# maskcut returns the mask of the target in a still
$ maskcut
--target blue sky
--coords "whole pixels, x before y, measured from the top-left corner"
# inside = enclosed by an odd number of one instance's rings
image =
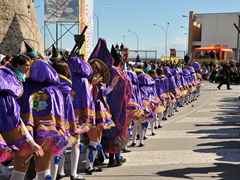
[[[134,32],[138,35],[139,43],[138,41],[139,50],[157,50],[157,58],[158,58],[165,54],[165,41],[166,35],[163,29],[153,25],[154,23],[166,29],[168,21],[169,25],[167,33],[167,53],[169,56],[170,48],[175,48],[177,51],[177,55],[183,56],[183,51],[186,51],[187,41],[187,29],[181,28],[181,26],[188,28],[188,18],[181,16],[184,15],[189,15],[189,11],[193,11],[196,13],[214,13],[235,12],[239,12],[240,2],[239,0],[192,0],[175,0],[171,1],[161,0],[123,0],[119,1],[115,0],[94,0],[94,13],[98,14],[103,7],[108,6],[108,9],[101,11],[99,22],[99,31],[100,37],[107,39],[108,48],[110,49],[112,44],[120,44],[125,42],[125,45],[130,49],[137,50],[137,39],[136,35],[127,31],[130,30]],[[35,5],[40,28],[44,27],[44,0],[35,0]],[[77,27],[75,27],[62,40],[62,48],[72,49],[74,45],[73,35],[70,33],[77,34]],[[94,31],[94,47],[97,42],[97,21],[94,15],[94,22],[95,26]],[[46,38],[46,43],[49,47],[53,41],[50,39],[49,32]],[[49,27],[54,35],[55,26],[51,25]],[[150,53],[148,56],[156,56]],[[62,33],[66,32],[65,31],[64,27]],[[42,31],[42,38],[43,36],[43,29]]]

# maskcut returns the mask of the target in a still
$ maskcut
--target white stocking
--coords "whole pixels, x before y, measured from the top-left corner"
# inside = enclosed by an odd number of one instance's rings
[[[140,143],[142,143],[143,145],[144,131],[144,130],[141,124],[140,123],[138,127],[139,131],[139,135]]]
[[[50,172],[52,176],[52,179],[55,180],[57,176],[58,168],[58,164],[59,166],[60,161],[61,160],[55,160],[59,157],[57,156],[53,156],[51,157],[50,166]],[[57,161],[58,161],[59,161],[58,163]],[[39,177],[38,178],[39,180]]]
[[[25,173],[23,172],[13,170],[10,180],[24,180],[25,176]]]
[[[78,175],[77,172],[78,163],[80,154],[80,146],[79,148],[80,143],[80,139],[77,139],[73,144],[71,148],[71,176],[77,177],[76,176]]]
[[[46,179],[47,176],[52,174],[50,174],[50,169],[47,170],[43,171],[37,173],[38,180],[42,180]],[[51,178],[54,180],[56,179]]]
[[[86,155],[86,168],[89,169],[87,168],[92,167],[93,169],[93,164],[94,160],[93,158],[93,162],[90,162],[89,156],[90,150],[91,149],[87,148]],[[96,147],[98,144],[98,142],[96,142],[90,141],[89,145],[92,146],[96,148]],[[94,158],[94,153],[93,156]]]
[[[162,122],[163,112],[162,112],[158,114],[158,122],[159,124],[158,125],[162,126]]]
[[[151,119],[150,124],[152,133],[154,133],[154,123]],[[156,118],[155,116],[155,120],[156,122]]]
[[[139,121],[134,121],[134,124],[132,128],[132,142],[135,143],[136,143],[136,138],[137,130],[139,125]]]
[[[63,177],[65,175],[64,171],[65,157],[65,151],[62,156],[62,160],[61,158],[60,163],[58,169],[58,174],[62,175]]]

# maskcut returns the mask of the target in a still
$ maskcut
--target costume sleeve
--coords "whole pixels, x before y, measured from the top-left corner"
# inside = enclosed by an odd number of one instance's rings
[[[0,114],[0,132],[3,138],[6,142],[8,145],[15,144],[22,141],[26,140],[26,132],[24,129],[24,125],[20,118],[20,109],[17,103],[13,97],[6,92],[1,92],[0,99],[0,105],[1,109]]]

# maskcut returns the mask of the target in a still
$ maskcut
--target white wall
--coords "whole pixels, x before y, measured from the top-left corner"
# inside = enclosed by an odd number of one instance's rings
[[[211,44],[229,45],[227,46],[230,48],[237,48],[237,40],[238,32],[234,25],[232,24],[236,23],[238,26],[240,12],[238,13],[228,13],[208,14],[195,14],[195,21],[203,23],[202,24],[202,35],[201,46],[205,46]]]

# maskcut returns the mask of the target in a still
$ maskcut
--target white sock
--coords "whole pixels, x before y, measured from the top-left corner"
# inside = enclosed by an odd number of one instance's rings
[[[138,128],[139,130],[139,137],[140,143],[144,144],[143,143],[144,133],[145,132],[144,129],[143,130],[141,123],[138,127],[140,128]]]
[[[144,136],[146,136],[147,135],[148,127],[147,127],[143,129],[144,131]]]
[[[25,179],[25,175],[26,173],[18,171],[13,170],[10,180],[24,180]]]
[[[97,151],[93,151],[93,156],[94,154],[93,159],[95,160],[97,156],[99,151],[95,150]],[[100,140],[97,145],[96,144],[96,148],[100,143],[101,145]]]
[[[154,133],[154,125],[153,121],[150,121],[150,124],[152,133]],[[156,119],[155,120],[156,122]]]
[[[0,170],[1,170],[3,175],[7,178],[9,178],[10,177],[9,166],[5,166],[0,163]]]
[[[93,167],[93,165],[94,160],[93,158],[93,162],[90,162],[89,156],[90,150],[91,149],[87,148],[86,155],[86,168]],[[89,145],[90,145],[96,148],[96,147],[98,144],[98,142],[96,142],[90,141]],[[92,156],[94,157],[94,155]]]
[[[58,169],[58,174],[63,175],[64,177],[65,173],[64,171],[65,159],[65,151],[62,156],[62,160],[61,158],[60,163]]]
[[[134,124],[132,128],[132,142],[135,143],[136,143],[136,137],[137,131],[139,124],[139,122],[138,121],[134,121]]]
[[[78,175],[77,172],[78,165],[80,153],[80,149],[78,147],[80,144],[80,139],[77,139],[73,144],[71,148],[71,175],[75,177]]]
[[[50,169],[46,170],[45,170],[37,173],[37,176],[39,180],[43,180],[46,179],[47,176],[51,176],[50,171]],[[56,179],[51,178],[54,180]]]
[[[158,122],[159,124],[158,125],[162,126],[162,122],[163,112],[162,112],[158,114]]]
[[[50,168],[50,174],[52,175],[52,179],[55,180],[57,176],[58,168],[58,164],[55,163],[55,159],[59,156],[53,156],[51,157]]]

